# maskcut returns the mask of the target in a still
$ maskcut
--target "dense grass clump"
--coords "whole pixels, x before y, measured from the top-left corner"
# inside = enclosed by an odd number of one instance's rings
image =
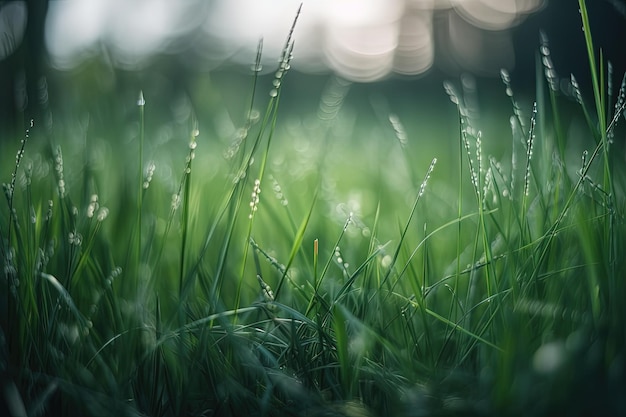
[[[5,203],[0,211],[2,401],[8,415],[292,415],[399,416],[458,415],[623,415],[626,411],[621,395],[626,389],[626,298],[624,246],[626,193],[623,129],[625,82],[614,96],[602,56],[596,56],[584,2],[580,3],[592,78],[593,102],[586,101],[573,75],[569,84],[577,110],[560,93],[546,38],[540,46],[536,101],[530,110],[517,102],[510,75],[503,70],[504,89],[512,104],[510,153],[504,159],[482,154],[485,138],[453,81],[444,86],[458,114],[458,142],[454,167],[440,155],[428,156],[429,164],[415,163],[406,129],[396,114],[386,114],[380,129],[398,138],[391,150],[370,142],[349,150],[334,142],[354,119],[339,117],[350,83],[332,78],[322,96],[316,122],[280,124],[277,111],[292,59],[293,40],[290,33],[266,100],[253,94],[246,120],[230,142],[202,140],[202,122],[187,105],[177,125],[187,135],[186,146],[165,152],[148,139],[150,104],[140,92],[133,118],[117,148],[98,138],[76,139],[30,125],[12,163],[3,157]],[[578,131],[567,131],[562,121],[565,112],[580,120]],[[580,154],[572,157],[573,139],[585,144]],[[252,91],[264,91],[255,72]],[[350,179],[358,183],[347,191],[341,181]],[[75,135],[87,135],[86,120]],[[254,110],[265,102],[265,112]]]

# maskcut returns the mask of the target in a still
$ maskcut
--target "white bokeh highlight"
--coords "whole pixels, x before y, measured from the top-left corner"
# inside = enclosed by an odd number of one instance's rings
[[[440,59],[446,68],[498,75],[500,68],[514,67],[514,50],[509,30],[543,7],[545,0],[303,0],[302,12],[295,30],[295,58],[292,64],[295,69],[312,73],[332,71],[351,81],[375,81],[394,74],[414,76],[425,73]],[[191,0],[176,2],[160,0],[67,0],[50,3],[46,27],[46,43],[52,64],[61,69],[71,69],[87,59],[105,54],[113,65],[128,69],[144,68],[150,64],[151,58],[158,54],[177,54],[183,63],[202,71],[226,65],[244,65],[247,69],[254,60],[258,40],[264,38],[264,63],[273,69],[300,3],[294,0],[215,0],[210,2]]]

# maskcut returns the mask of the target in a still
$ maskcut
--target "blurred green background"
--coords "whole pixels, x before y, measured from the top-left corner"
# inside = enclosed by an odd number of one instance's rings
[[[453,214],[459,175],[457,110],[444,91],[443,82],[450,79],[463,92],[475,126],[483,131],[483,152],[499,161],[510,158],[512,105],[500,77],[500,68],[508,69],[522,113],[528,119],[536,96],[535,77],[543,77],[544,67],[538,52],[543,32],[549,44],[559,95],[563,97],[563,128],[575,132],[582,113],[572,93],[570,73],[574,74],[587,100],[591,98],[590,77],[576,2],[552,0],[491,2],[401,1],[386,3],[373,0],[366,2],[304,2],[296,29],[292,68],[283,81],[278,128],[271,155],[271,172],[303,195],[313,191],[297,182],[323,171],[335,183],[326,184],[349,210],[373,218],[380,188],[401,195],[408,183],[417,188],[433,157],[438,158],[437,176],[432,180],[442,205],[441,219]],[[263,36],[263,57],[253,105],[254,112],[262,115],[272,87],[277,58],[300,3],[292,1],[258,3],[211,1],[179,5],[157,2],[150,7],[140,2],[116,3],[46,2],[2,2],[4,44],[1,71],[0,123],[3,178],[10,178],[15,151],[31,120],[29,149],[49,149],[50,144],[62,144],[66,161],[77,164],[73,172],[68,165],[67,181],[81,181],[86,170],[106,179],[107,172],[126,172],[129,183],[134,174],[139,126],[137,100],[140,90],[145,98],[145,161],[155,161],[157,177],[174,192],[192,128],[200,130],[197,167],[204,182],[215,180],[228,170],[224,155],[245,126],[253,92],[253,71],[258,39]],[[603,48],[604,59],[613,63],[612,86],[617,91],[625,65],[620,40],[625,39],[624,1],[590,1],[589,12],[595,43]],[[112,205],[120,184],[102,180],[91,187]],[[400,171],[380,173],[381,185],[367,184],[374,168],[396,166]],[[572,134],[567,150],[577,164],[584,147]],[[367,31],[377,34],[382,28],[391,27],[390,47],[369,36]],[[423,17],[427,24],[425,51],[419,49],[421,32],[411,32]],[[400,147],[390,116],[401,123],[408,146]],[[424,62],[406,60],[423,52]],[[378,55],[366,48],[370,44],[384,52]],[[483,5],[473,11],[468,4]],[[358,152],[364,156],[362,161],[353,156]],[[331,210],[341,202],[332,202]]]
[[[536,92],[535,79],[545,71],[538,54],[541,31],[547,36],[563,107],[572,106],[562,119],[565,129],[577,129],[570,122],[582,115],[571,91],[570,73],[575,74],[584,95],[591,99],[590,78],[577,4],[567,1],[537,1],[475,2],[484,8],[471,11],[463,2],[427,1],[304,3],[296,28],[292,67],[282,83],[278,128],[271,155],[271,172],[303,195],[313,192],[298,181],[322,171],[335,183],[326,184],[341,201],[331,202],[331,213],[340,203],[371,220],[382,188],[395,195],[406,193],[406,184],[417,187],[433,157],[438,158],[437,176],[432,180],[442,206],[441,219],[454,215],[458,175],[458,112],[444,91],[443,82],[450,79],[463,93],[475,124],[483,133],[483,152],[498,160],[507,159],[511,147],[509,118],[513,110],[500,77],[500,68],[508,69],[521,111],[528,119]],[[255,59],[258,39],[264,37],[262,65],[255,93],[254,112],[263,114],[272,86],[278,56],[300,3],[292,1],[258,3],[211,1],[179,5],[157,2],[150,7],[140,2],[116,3],[46,2],[2,2],[4,46],[0,72],[1,91],[0,114],[2,177],[9,179],[16,148],[31,120],[30,151],[49,149],[50,144],[62,144],[69,182],[82,180],[85,170],[105,179],[108,172],[126,172],[129,183],[135,174],[136,142],[139,127],[137,101],[140,90],[145,98],[145,161],[155,161],[157,177],[175,191],[194,121],[200,131],[197,168],[203,181],[215,181],[228,170],[224,155],[245,125],[253,91],[252,65]],[[603,47],[604,58],[613,63],[613,89],[618,90],[625,59],[618,41],[625,39],[623,1],[593,1],[588,6],[596,44]],[[418,56],[420,37],[411,30],[423,18],[429,23],[423,63],[406,64],[407,56]],[[101,180],[92,187],[111,206],[124,184]],[[393,35],[388,48],[367,32],[377,34],[381,27],[391,28]],[[369,185],[373,168],[395,166],[398,172],[380,172],[381,184]],[[400,122],[408,144],[401,149],[390,117]],[[584,146],[573,141],[568,148],[577,162]],[[370,44],[384,51],[379,56],[365,48]],[[337,222],[342,223],[346,213],[339,213]],[[332,129],[324,123],[333,118]]]
[[[254,62],[257,39],[265,37],[264,73],[270,79],[280,48],[300,2],[291,1],[269,2],[186,2],[185,6],[158,2],[148,6],[140,2],[54,2],[35,0],[27,2],[13,1],[0,3],[2,42],[0,66],[0,123],[3,142],[22,135],[31,118],[39,128],[57,122],[67,117],[82,117],[88,112],[94,129],[100,124],[110,127],[114,116],[123,118],[141,89],[145,92],[153,118],[165,116],[182,96],[189,100],[206,133],[215,128],[217,112],[225,110],[233,123],[241,125],[250,92],[250,65]],[[323,86],[332,74],[358,83],[352,86],[346,102],[356,107],[359,114],[375,100],[387,100],[408,126],[414,123],[438,136],[443,123],[431,114],[420,121],[424,109],[434,109],[443,114],[450,108],[440,83],[445,79],[457,80],[462,73],[474,76],[481,96],[481,114],[485,117],[501,104],[486,102],[493,97],[502,98],[503,88],[498,76],[500,68],[509,69],[519,99],[525,98],[527,109],[534,98],[535,71],[540,30],[547,34],[555,68],[566,92],[570,72],[575,74],[584,93],[589,94],[589,72],[584,53],[582,32],[576,2],[557,0],[510,0],[503,2],[473,2],[479,6],[472,10],[468,2],[411,0],[383,2],[373,0],[366,2],[303,2],[301,19],[295,31],[296,45],[282,112],[303,114],[317,107]],[[625,4],[622,0],[598,0],[588,4],[596,44],[603,48],[604,56],[616,67],[614,84],[618,84],[626,60],[620,46],[626,35],[623,23]],[[425,36],[411,30],[423,22],[427,22]],[[383,28],[392,35],[367,38]]]

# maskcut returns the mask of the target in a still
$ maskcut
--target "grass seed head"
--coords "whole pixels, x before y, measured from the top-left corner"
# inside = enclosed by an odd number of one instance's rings
[[[251,220],[257,210],[260,199],[260,194],[261,190],[260,185],[260,179],[255,179],[254,184],[253,190],[251,194],[251,200],[249,204],[251,209],[251,214],[250,212],[249,217]]]
[[[555,69],[551,56],[548,39],[546,33],[541,31],[540,36],[540,41],[541,43],[540,50],[542,57],[542,63],[544,67],[544,71],[545,77],[549,84],[550,88],[553,92],[557,92],[559,89],[559,85],[558,76]]]
[[[145,172],[145,174],[143,184],[143,188],[144,190],[148,189],[152,180],[156,167],[156,165],[154,161],[150,161],[147,166]]]
[[[98,195],[96,194],[92,194],[89,205],[88,204],[87,211],[87,215],[88,219],[93,217],[95,212],[99,209],[98,199]]]

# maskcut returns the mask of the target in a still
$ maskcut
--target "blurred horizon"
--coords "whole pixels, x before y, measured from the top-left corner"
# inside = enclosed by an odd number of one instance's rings
[[[1,86],[0,121],[3,130],[21,132],[28,119],[43,119],[40,108],[48,98],[48,89],[81,97],[116,94],[131,88],[134,96],[140,88],[149,89],[149,83],[173,91],[179,88],[196,89],[208,74],[224,73],[229,77],[250,76],[259,40],[263,39],[262,75],[271,76],[300,4],[302,8],[294,33],[295,45],[292,69],[302,81],[309,77],[316,86],[324,83],[314,79],[334,75],[357,84],[381,83],[390,91],[418,93],[434,82],[443,96],[442,79],[476,78],[481,85],[501,86],[500,69],[508,69],[517,93],[533,94],[541,32],[546,36],[560,87],[567,93],[571,73],[575,74],[582,91],[589,92],[589,68],[577,2],[566,0],[355,0],[302,2],[291,0],[277,0],[270,3],[246,0],[187,1],[183,2],[102,0],[49,2],[44,0],[0,2],[0,31],[3,37],[0,50],[0,72]],[[626,38],[624,0],[599,0],[587,3],[595,43],[603,52],[604,59],[613,63],[612,83],[618,89],[626,62],[620,43]],[[240,81],[234,80],[229,84],[237,94],[247,94]]]

